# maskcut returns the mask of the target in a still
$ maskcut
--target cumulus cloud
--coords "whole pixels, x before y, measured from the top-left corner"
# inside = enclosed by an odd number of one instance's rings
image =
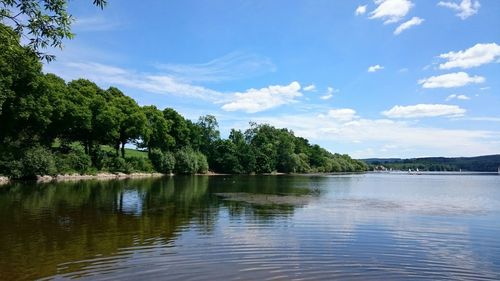
[[[376,72],[376,71],[384,69],[384,67],[378,64],[376,65],[371,66],[368,68],[368,72]]]
[[[449,95],[446,99],[446,101],[449,101],[454,99],[463,100],[470,100],[470,97],[467,96],[462,94],[458,95],[456,94],[453,94]]]
[[[464,69],[475,67],[485,64],[497,61],[497,63],[500,58],[500,45],[495,43],[491,43],[483,44],[479,43],[468,49],[455,52],[450,52],[440,55],[439,57],[448,61],[439,65],[439,69],[463,68]]]
[[[320,99],[325,100],[331,99],[332,98],[334,93],[339,92],[339,90],[337,89],[332,88],[334,87],[328,87],[327,89],[327,93],[324,95],[320,97]]]
[[[296,102],[296,98],[302,96],[300,84],[295,81],[287,85],[283,86],[279,85],[275,85],[259,89],[250,89],[242,93],[235,93],[232,98],[232,101],[225,103],[222,107],[223,110],[230,111],[244,111],[248,113],[254,113],[291,103]]]
[[[485,80],[485,78],[480,76],[470,76],[464,72],[458,72],[454,73],[451,73],[437,76],[433,76],[419,80],[418,83],[422,85],[423,88],[448,88],[461,87],[469,84],[476,83],[483,83]]]
[[[433,117],[444,116],[451,117],[462,116],[466,111],[466,110],[455,105],[435,104],[416,104],[418,105],[403,106],[397,105],[389,110],[381,112],[383,115],[390,118],[410,118]]]
[[[326,116],[333,119],[340,121],[350,121],[356,118],[357,118],[355,110],[348,108],[343,108],[341,109],[333,109],[329,110]],[[324,115],[320,115],[320,117],[324,117]]]
[[[398,35],[405,30],[406,30],[414,26],[420,25],[420,24],[424,22],[424,19],[417,17],[413,17],[413,18],[403,23],[396,28],[394,32],[395,35]]]
[[[355,11],[355,15],[361,15],[365,14],[367,9],[367,5],[361,5],[357,7]]]
[[[462,0],[460,3],[456,2],[446,1],[439,1],[438,6],[449,8],[453,10],[458,11],[457,12],[456,16],[460,17],[463,20],[477,13],[480,7],[480,5],[479,1],[466,0]]]
[[[374,2],[378,5],[377,8],[370,13],[370,19],[379,19],[384,20],[384,24],[394,23],[399,21],[407,15],[410,10],[413,6],[412,2],[408,0],[375,0]]]
[[[313,84],[306,86],[303,88],[303,91],[308,92],[314,91],[316,90],[316,86]]]

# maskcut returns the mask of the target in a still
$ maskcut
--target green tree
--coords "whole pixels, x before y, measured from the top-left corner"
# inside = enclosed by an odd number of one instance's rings
[[[143,136],[146,129],[147,120],[146,116],[137,103],[131,98],[125,95],[117,88],[111,87],[106,92],[111,96],[110,106],[116,108],[114,117],[117,125],[118,134],[114,141],[114,146],[118,155],[118,151],[121,147],[121,154],[124,159],[125,156],[125,145],[130,142],[137,140],[139,137]]]
[[[141,137],[142,139],[142,144],[139,146],[148,149],[148,154],[150,154],[152,149],[157,148],[163,151],[167,151],[173,149],[175,144],[175,140],[169,133],[171,127],[171,123],[164,118],[163,113],[154,106],[145,106],[141,108],[145,115],[146,119],[146,124]]]
[[[175,149],[177,150],[187,146],[190,144],[190,131],[186,119],[176,111],[170,108],[163,109],[164,118],[171,123],[171,127],[170,134],[173,138],[175,142]]]
[[[20,141],[33,140],[37,141],[50,123],[49,117],[52,109],[47,96],[40,90],[43,88],[41,84],[41,65],[34,53],[28,49],[20,46],[19,37],[14,33],[10,27],[0,24],[0,71],[0,140]]]

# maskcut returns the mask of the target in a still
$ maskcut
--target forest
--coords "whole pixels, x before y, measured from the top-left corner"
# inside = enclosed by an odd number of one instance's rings
[[[212,172],[237,174],[268,173],[354,172],[367,170],[367,165],[346,155],[334,154],[294,134],[292,130],[276,128],[270,125],[251,123],[248,129],[244,131],[232,129],[227,139],[221,138],[216,118],[211,115],[202,116],[195,122],[184,117],[172,108],[159,109],[152,105],[142,107],[133,99],[114,87],[102,89],[90,80],[80,79],[68,82],[53,74],[43,73],[41,60],[32,49],[21,46],[19,36],[9,27],[0,24],[0,174],[15,178],[32,178],[38,175],[49,175],[75,173],[90,174],[102,171],[130,173],[137,171],[188,174]],[[126,149],[127,145],[135,146],[138,150]]]
[[[374,168],[378,166],[383,166],[387,168],[391,168],[397,170],[406,170],[410,169],[414,170],[418,169],[422,171],[461,171],[497,172],[500,167],[500,155],[484,155],[486,156],[468,157],[453,157],[449,158],[443,157],[431,157],[407,159],[391,158],[384,159],[384,158],[363,159],[363,161],[370,165]]]

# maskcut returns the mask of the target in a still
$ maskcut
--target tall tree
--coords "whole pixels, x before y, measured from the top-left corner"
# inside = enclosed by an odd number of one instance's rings
[[[181,147],[189,146],[190,142],[190,130],[188,126],[188,123],[184,117],[178,113],[178,112],[171,108],[167,108],[163,110],[164,118],[173,124],[171,126],[170,135],[174,138],[175,144],[175,149],[177,150],[183,148]]]
[[[157,148],[164,152],[173,149],[175,142],[174,138],[169,134],[172,124],[164,118],[162,111],[161,111],[154,106],[145,106],[141,108],[146,117],[146,125],[142,137],[142,144],[138,145],[148,150],[148,155],[150,155],[152,150],[153,149]]]
[[[114,143],[114,145],[117,152],[120,147],[122,157],[125,157],[125,145],[130,142],[136,140],[143,135],[146,128],[147,120],[146,116],[137,103],[131,98],[123,94],[118,88],[110,87],[106,92],[110,95],[111,99],[110,101],[113,107],[117,108],[115,117],[118,133]]]

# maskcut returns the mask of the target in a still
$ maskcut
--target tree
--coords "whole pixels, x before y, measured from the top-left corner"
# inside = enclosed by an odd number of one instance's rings
[[[67,11],[67,0],[0,0],[0,21],[14,26],[14,31],[21,36],[25,37],[29,41],[28,46],[39,58],[49,61],[53,60],[54,56],[40,51],[48,46],[62,48],[62,42],[64,38],[72,39],[74,35],[71,31],[72,16]],[[107,0],[93,0],[93,4],[101,8],[101,9],[107,4]]]
[[[146,125],[142,135],[142,143],[138,146],[148,149],[148,154],[151,154],[152,149],[157,148],[164,152],[170,150],[174,147],[175,143],[174,139],[169,133],[171,127],[171,123],[164,118],[163,113],[154,106],[143,106],[142,110],[146,117]]]
[[[234,173],[238,174],[243,172],[243,167],[241,166],[238,158],[237,147],[231,140],[218,140],[213,143],[213,152],[212,156],[213,158],[210,164],[212,169],[219,172],[230,173]]]
[[[29,137],[36,137],[32,131],[34,129],[38,131],[41,128],[32,126],[29,121],[38,119],[42,126],[46,126],[46,120],[41,120],[40,110],[44,109],[37,105],[39,90],[38,84],[41,73],[41,64],[33,52],[27,48],[20,46],[19,38],[10,27],[0,24],[0,65],[0,141],[5,140],[7,138],[19,140],[22,135]],[[46,100],[40,99],[40,105],[45,104]]]
[[[146,116],[137,103],[131,98],[123,94],[118,88],[111,87],[106,91],[108,95],[110,106],[115,108],[115,115],[114,116],[116,124],[117,134],[114,140],[114,146],[118,155],[118,151],[121,146],[121,152],[123,159],[125,156],[125,145],[128,143],[137,139],[144,134],[146,128],[147,120]]]
[[[175,142],[175,149],[177,150],[189,145],[190,143],[190,130],[188,126],[188,123],[184,117],[178,113],[178,112],[171,108],[167,108],[163,110],[164,118],[171,123],[171,127],[170,134],[173,138]]]

